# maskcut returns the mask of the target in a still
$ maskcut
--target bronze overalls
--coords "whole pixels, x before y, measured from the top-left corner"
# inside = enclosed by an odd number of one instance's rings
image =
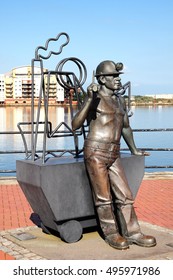
[[[140,232],[140,228],[137,219],[134,209],[133,205],[134,201],[120,160],[120,143],[107,143],[89,140],[85,138],[84,149],[84,155],[86,167],[87,168],[91,183],[93,192],[93,196],[101,227],[105,236],[115,233],[120,230],[120,232],[123,236],[127,236],[127,237]],[[113,192],[115,199],[115,204],[116,209],[114,209],[113,204],[111,192]],[[118,229],[117,220],[120,224],[120,229]]]

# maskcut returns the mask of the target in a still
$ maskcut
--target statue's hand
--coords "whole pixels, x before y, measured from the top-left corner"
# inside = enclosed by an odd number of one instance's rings
[[[132,153],[135,155],[139,155],[146,156],[150,156],[150,153],[149,153],[145,151],[143,151],[139,149],[138,149],[134,152]]]
[[[87,93],[89,98],[93,98],[93,95],[95,94],[92,94],[98,92],[99,87],[98,84],[94,83],[92,83],[88,86],[87,91]]]

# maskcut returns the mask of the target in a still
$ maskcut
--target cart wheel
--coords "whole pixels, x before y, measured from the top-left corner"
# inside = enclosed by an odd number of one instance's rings
[[[81,238],[82,234],[82,227],[80,223],[78,221],[74,220],[69,220],[71,221],[66,222],[61,225],[59,230],[60,236],[65,242],[70,243],[76,242]]]
[[[43,232],[43,233],[50,234],[51,234],[47,227],[41,222],[40,226]]]

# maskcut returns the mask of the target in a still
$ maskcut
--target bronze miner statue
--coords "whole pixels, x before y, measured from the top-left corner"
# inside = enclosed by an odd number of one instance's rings
[[[89,131],[84,143],[84,156],[86,167],[88,172],[92,187],[94,203],[96,208],[100,225],[106,242],[115,249],[127,249],[132,243],[145,247],[151,247],[156,245],[156,239],[148,235],[144,235],[141,231],[135,211],[133,206],[134,202],[131,190],[130,190],[120,159],[120,139],[122,135],[132,154],[137,155],[147,155],[149,154],[136,148],[131,128],[129,124],[129,120],[124,97],[116,92],[122,88],[120,75],[124,64],[115,62],[107,60],[100,63],[97,67],[95,76],[99,84],[93,83],[87,88],[87,96],[81,108],[74,117],[72,121],[72,127],[74,131],[82,126],[86,119],[89,125]],[[115,201],[112,200],[114,195]]]

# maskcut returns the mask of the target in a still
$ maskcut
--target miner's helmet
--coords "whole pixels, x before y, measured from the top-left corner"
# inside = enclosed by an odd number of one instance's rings
[[[101,76],[109,76],[122,74],[124,73],[120,71],[123,69],[123,63],[120,62],[116,63],[112,61],[108,60],[102,62],[97,66],[96,70],[95,77],[99,78]]]

